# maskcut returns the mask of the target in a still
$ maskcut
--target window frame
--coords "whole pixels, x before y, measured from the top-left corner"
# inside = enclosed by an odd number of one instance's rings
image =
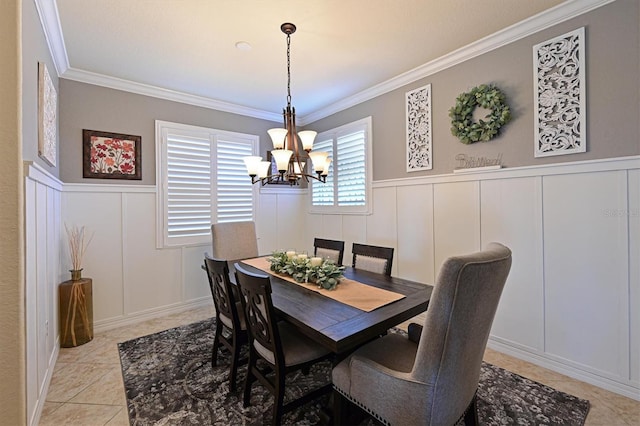
[[[372,118],[371,116],[319,133],[316,138],[317,141],[332,139],[333,143],[332,165],[333,175],[339,177],[339,170],[336,175],[337,155],[337,145],[339,137],[359,131],[364,131],[365,147],[364,151],[365,173],[365,201],[364,205],[358,206],[342,206],[338,205],[338,190],[337,185],[333,184],[334,198],[334,203],[330,206],[319,206],[313,204],[313,189],[310,185],[308,200],[310,214],[361,215],[370,215],[372,211],[372,147],[373,143],[372,124]],[[312,184],[316,184],[315,180]]]
[[[169,237],[168,226],[167,161],[168,135],[172,133],[189,138],[208,139],[210,146],[210,205],[211,223],[217,223],[217,167],[217,144],[220,139],[229,142],[237,141],[251,144],[251,155],[256,155],[259,151],[259,136],[255,135],[158,120],[155,120],[156,161],[156,247],[160,249],[165,248],[171,248],[206,245],[211,243],[210,231],[207,235],[176,237]],[[251,189],[252,197],[252,221],[256,219],[258,200],[258,190],[257,185],[252,185]],[[247,181],[251,182],[248,174]]]

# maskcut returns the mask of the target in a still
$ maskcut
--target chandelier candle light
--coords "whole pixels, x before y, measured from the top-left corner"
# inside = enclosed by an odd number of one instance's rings
[[[295,107],[291,107],[291,95],[290,84],[291,80],[290,65],[290,37],[296,30],[296,26],[291,23],[283,23],[280,30],[287,35],[287,106],[283,110],[285,128],[277,128],[269,129],[268,133],[271,138],[273,145],[272,155],[276,162],[278,174],[271,174],[271,162],[265,161],[259,156],[250,156],[243,159],[253,183],[261,182],[266,183],[287,182],[291,185],[297,185],[302,177],[307,183],[311,177],[325,184],[331,161],[328,157],[328,152],[320,151],[312,151],[313,145],[317,132],[310,130],[297,132],[295,121]],[[311,159],[315,175],[306,172],[305,167],[307,163],[306,159]]]

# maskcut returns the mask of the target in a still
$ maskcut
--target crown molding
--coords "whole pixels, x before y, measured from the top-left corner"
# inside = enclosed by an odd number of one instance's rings
[[[55,66],[58,77],[65,73],[69,67],[69,63],[59,18],[56,2],[51,0],[33,0],[44,32],[45,38]]]
[[[150,85],[135,82],[105,75],[77,69],[70,68],[60,77],[66,79],[81,82],[143,95],[216,110],[272,121],[281,121],[282,113],[278,114],[209,98],[185,93]]]
[[[370,88],[306,115],[298,117],[299,124],[303,126],[394,90],[520,39],[610,3],[617,0],[570,0],[563,3],[438,58]],[[76,81],[178,102],[231,113],[277,122],[281,121],[281,114],[247,107],[200,96],[175,91],[81,70],[70,68],[62,34],[57,7],[53,0],[34,0],[56,68],[59,77]]]
[[[300,122],[305,125],[359,104],[461,63],[565,21],[610,3],[617,0],[571,0],[526,19],[429,62],[340,101],[299,118]]]

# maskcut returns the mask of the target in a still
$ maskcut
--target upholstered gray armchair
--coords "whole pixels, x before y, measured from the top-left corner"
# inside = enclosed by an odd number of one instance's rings
[[[500,243],[490,243],[485,250],[477,253],[449,258],[442,265],[429,306],[422,334],[418,344],[398,334],[390,333],[360,348],[334,368],[332,375],[334,392],[336,423],[341,424],[347,400],[363,408],[383,423],[394,425],[452,425],[464,417],[468,424],[476,421],[475,393],[477,389],[482,359],[497,306],[511,266],[511,251]]]

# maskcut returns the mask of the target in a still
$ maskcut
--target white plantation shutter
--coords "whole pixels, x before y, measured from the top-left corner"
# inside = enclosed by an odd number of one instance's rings
[[[360,131],[337,138],[337,155],[338,169],[337,192],[338,206],[361,206],[365,204],[366,187],[365,148],[365,132],[361,130]]]
[[[371,166],[370,162],[371,142],[371,117],[319,134],[313,150],[328,151],[333,160],[331,164],[331,169],[325,184],[314,181],[311,188],[311,212],[331,214],[370,213],[369,197],[371,184]]]
[[[157,235],[158,247],[163,247],[210,243],[211,223],[254,220],[254,189],[243,162],[243,157],[254,154],[257,150],[258,136],[235,133],[165,122],[156,121],[156,136],[160,153],[157,166],[158,198],[158,226]]]
[[[333,170],[334,166],[332,161],[329,172],[326,178],[326,183],[318,182],[320,181],[313,180],[311,189],[312,205],[317,206],[334,206],[334,175]],[[315,141],[313,149],[316,151],[325,151],[329,153],[329,157],[333,159],[333,139],[326,139],[321,141]]]
[[[246,170],[243,157],[253,155],[254,148],[251,141],[231,141],[219,138],[217,142],[216,169],[216,209],[217,223],[224,222],[247,221],[253,220],[253,186]]]
[[[210,232],[211,218],[211,145],[209,139],[182,136],[173,134],[167,134],[167,179],[166,184],[167,204],[167,235],[169,239],[180,238],[190,239],[194,237],[206,235]]]

